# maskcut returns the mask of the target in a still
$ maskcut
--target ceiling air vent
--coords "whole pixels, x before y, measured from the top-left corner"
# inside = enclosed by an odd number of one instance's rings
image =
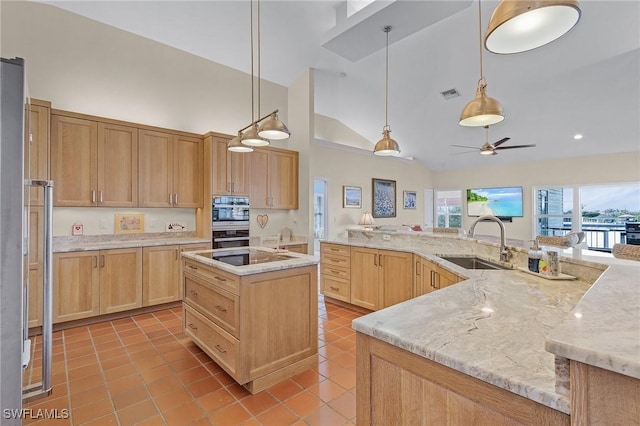
[[[454,88],[453,88],[442,92],[441,93],[445,100],[447,100],[460,96],[459,92]]]

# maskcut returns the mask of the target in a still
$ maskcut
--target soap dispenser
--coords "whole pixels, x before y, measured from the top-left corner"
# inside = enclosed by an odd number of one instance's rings
[[[543,254],[538,245],[538,240],[529,240],[534,243],[528,253],[528,267],[529,271],[537,273],[539,272],[539,264]]]

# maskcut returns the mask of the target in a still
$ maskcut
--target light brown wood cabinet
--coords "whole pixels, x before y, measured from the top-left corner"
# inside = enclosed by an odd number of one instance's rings
[[[29,306],[28,327],[36,327],[42,325],[42,315],[43,307],[42,303],[43,277],[43,235],[44,207],[38,206],[31,206],[29,214]]]
[[[56,111],[51,117],[51,176],[55,183],[54,198],[54,205],[83,207],[92,206],[117,207],[138,207],[138,145],[136,128],[71,116],[62,115]]]
[[[356,338],[356,414],[359,424],[445,425],[455,426],[472,425],[484,426],[501,425],[562,425],[567,426],[571,423],[568,415],[503,389],[358,332]]]
[[[137,308],[142,306],[142,248],[137,248],[64,253],[54,253],[53,290],[53,323],[85,318],[93,316]]]
[[[211,138],[212,161],[211,159],[212,189],[212,195],[236,195],[249,196],[249,164],[251,153],[232,152],[227,149],[230,138],[209,135],[206,137]]]
[[[317,365],[318,324],[317,307],[317,268],[313,266],[240,276],[185,258],[183,270],[184,298],[184,330],[187,335],[220,366],[240,384],[244,385],[250,392],[255,393]]]
[[[430,261],[414,255],[415,267],[414,296],[422,295],[457,283],[465,279],[445,269]]]
[[[303,254],[307,254],[308,249],[308,245],[305,243],[301,244],[296,244],[282,245],[277,248],[282,249],[284,249],[293,252],[295,252]]]
[[[31,179],[44,180],[49,180],[50,116],[50,104],[44,101],[40,101],[32,99],[30,107],[29,120],[31,141],[24,151],[29,153],[29,170],[28,177]],[[44,205],[44,191],[40,188],[30,188],[30,204],[33,206],[40,206]]]
[[[343,245],[331,243],[320,242],[320,268],[321,290],[323,295],[345,302],[351,303],[351,247],[347,245]]]
[[[181,252],[188,251],[205,250],[210,249],[211,244],[189,244],[185,245],[177,245],[145,247],[142,248],[143,257],[142,298],[142,306],[151,306],[181,300],[182,296],[181,273]]]
[[[138,133],[139,147],[138,159],[139,181],[139,207],[202,207],[203,199],[202,189],[203,181],[202,140],[198,138],[144,129],[139,129]]]
[[[291,209],[298,209],[298,152],[269,147],[261,147],[254,150],[250,155],[250,163],[251,167],[250,174],[250,196],[252,208]]]
[[[358,247],[351,247],[351,303],[372,310],[382,309],[409,299],[413,297],[413,255],[409,253],[389,250],[381,250]]]

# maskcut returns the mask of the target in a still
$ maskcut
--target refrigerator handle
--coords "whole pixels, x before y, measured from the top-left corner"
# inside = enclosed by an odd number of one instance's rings
[[[38,397],[51,395],[52,389],[52,310],[53,291],[52,287],[53,275],[53,186],[53,181],[41,180],[30,180],[30,186],[38,186],[44,188],[44,227],[43,274],[43,307],[42,330],[42,383],[37,387],[28,389],[22,397],[26,400],[30,400]]]

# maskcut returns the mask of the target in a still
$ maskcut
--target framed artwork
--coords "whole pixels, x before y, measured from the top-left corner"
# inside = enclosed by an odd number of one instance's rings
[[[416,191],[403,191],[403,208],[406,209],[416,209],[417,193]]]
[[[362,188],[355,186],[343,186],[343,208],[362,208]]]
[[[396,217],[396,181],[372,178],[372,216],[375,218],[383,218]]]
[[[123,234],[144,233],[144,214],[135,214],[132,213],[128,214],[115,214],[115,234]]]

